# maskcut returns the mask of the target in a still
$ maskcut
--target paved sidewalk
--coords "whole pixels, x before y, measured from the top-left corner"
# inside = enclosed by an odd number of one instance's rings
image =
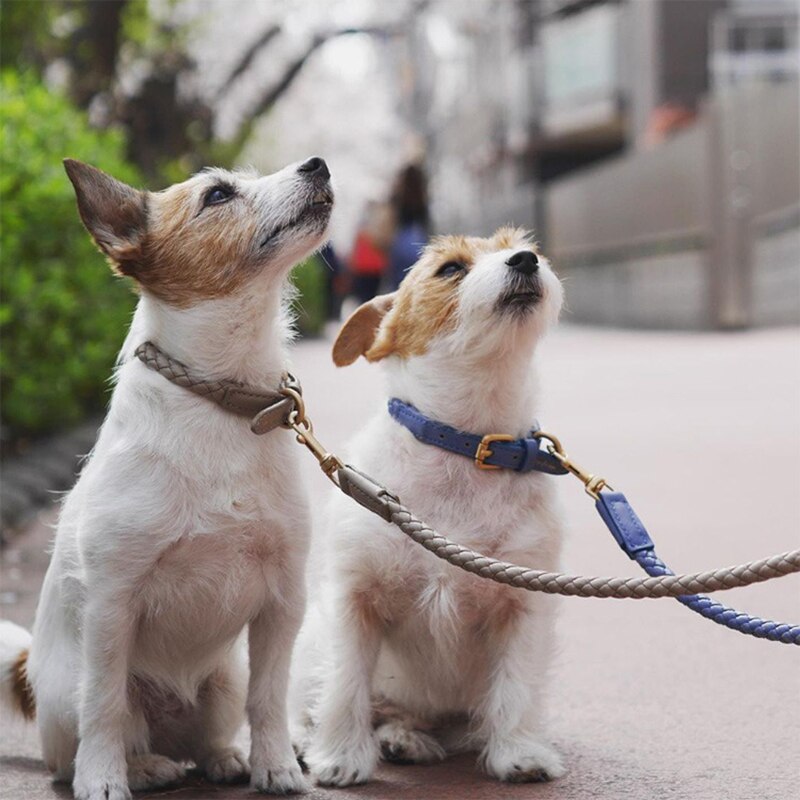
[[[571,770],[565,778],[551,785],[501,786],[481,776],[467,756],[433,767],[383,767],[373,784],[344,791],[315,790],[311,798],[529,798],[558,800],[679,798],[683,800],[786,800],[797,795],[800,743],[797,701],[800,696],[800,663],[795,647],[753,640],[698,618],[673,601],[553,600],[561,605],[561,646],[552,689],[553,732]],[[677,572],[737,563],[799,546],[800,521],[800,329],[790,329],[725,335],[637,333],[584,328],[564,328],[548,342],[543,353],[545,390],[539,418],[545,428],[560,435],[573,456],[627,494],[649,527],[663,557]],[[302,378],[310,412],[321,440],[337,451],[381,400],[380,368],[362,363],[337,371],[330,365],[327,342],[306,342],[297,347],[295,370]],[[568,569],[583,573],[636,575],[637,569],[612,542],[577,483],[564,478],[562,491],[572,529],[566,552]],[[5,553],[0,574],[0,616],[29,625],[46,560],[49,515],[34,526]],[[44,771],[33,731],[3,725],[0,731],[0,797],[14,800],[69,797],[68,789],[53,787]],[[719,595],[737,608],[782,621],[800,622],[800,577],[789,578]],[[246,787],[220,788],[198,782],[146,797],[238,798],[250,795]],[[306,463],[313,492],[324,494],[329,487],[308,456]]]
[[[53,494],[69,489],[74,480],[74,474],[84,456],[93,446],[103,416],[85,422],[75,428],[61,433],[57,432],[35,442],[22,453],[5,457],[0,467],[0,548],[13,538],[18,531],[29,525],[44,503],[52,499]]]

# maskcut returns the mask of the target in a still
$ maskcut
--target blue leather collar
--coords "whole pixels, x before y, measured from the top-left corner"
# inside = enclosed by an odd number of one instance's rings
[[[538,471],[550,474],[566,474],[566,470],[556,458],[540,448],[540,441],[532,436],[516,439],[509,437],[500,438],[496,435],[481,436],[464,432],[442,423],[429,419],[413,406],[393,397],[388,404],[389,413],[395,420],[406,428],[420,441],[475,460],[477,466],[487,469],[508,469],[520,472]],[[538,426],[533,426],[531,434],[538,430]]]

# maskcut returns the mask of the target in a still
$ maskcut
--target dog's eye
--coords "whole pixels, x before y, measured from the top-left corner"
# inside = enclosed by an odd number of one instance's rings
[[[217,185],[210,188],[206,193],[204,200],[204,206],[216,205],[226,202],[234,196],[234,192],[231,187],[223,185]]]
[[[441,266],[436,273],[437,277],[449,278],[462,273],[466,271],[466,267],[462,262],[450,261]]]

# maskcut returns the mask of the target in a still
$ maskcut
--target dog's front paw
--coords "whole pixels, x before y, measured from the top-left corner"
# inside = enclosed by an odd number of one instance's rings
[[[131,794],[128,785],[123,781],[112,779],[81,780],[77,776],[73,783],[73,791],[75,800],[131,800]]]
[[[516,783],[549,781],[563,776],[566,771],[560,756],[551,746],[535,740],[521,743],[489,743],[481,758],[484,768],[488,774],[502,781]]]
[[[406,727],[397,720],[382,724],[377,730],[376,734],[384,760],[399,764],[430,764],[444,760],[446,754],[444,749],[435,738],[424,732]]]
[[[371,778],[378,760],[378,749],[376,741],[371,736],[365,741],[338,747],[322,747],[315,743],[306,754],[306,760],[313,776],[320,785],[342,787],[366,782]]]
[[[185,767],[178,763],[164,756],[156,754],[143,754],[143,755],[131,757],[128,762],[128,784],[131,791],[140,791],[164,787],[176,784],[182,781],[185,776]]]
[[[202,767],[207,779],[215,783],[236,783],[246,781],[250,774],[250,766],[245,756],[236,748],[228,748],[210,754],[203,762]]]
[[[287,794],[300,794],[308,792],[311,787],[303,775],[299,764],[294,760],[291,764],[284,766],[253,768],[251,776],[251,788],[259,792],[278,795]]]

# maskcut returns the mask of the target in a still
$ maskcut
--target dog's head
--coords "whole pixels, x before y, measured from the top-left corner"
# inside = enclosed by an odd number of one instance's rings
[[[360,307],[345,323],[334,346],[334,362],[340,366],[352,363],[362,354],[371,362],[393,356],[406,360],[432,352],[455,359],[465,356],[491,359],[512,349],[532,347],[548,326],[557,319],[562,301],[562,287],[546,260],[520,229],[502,228],[489,238],[451,236],[436,238],[424,250],[395,294],[380,296]]]
[[[285,277],[290,267],[322,243],[334,204],[329,173],[325,160],[312,158],[265,177],[211,168],[161,192],[139,191],[86,164],[66,158],[64,164],[75,189],[80,216],[99,248],[118,272],[133,278],[148,292],[172,306],[186,307],[207,299],[226,297],[261,275]]]

